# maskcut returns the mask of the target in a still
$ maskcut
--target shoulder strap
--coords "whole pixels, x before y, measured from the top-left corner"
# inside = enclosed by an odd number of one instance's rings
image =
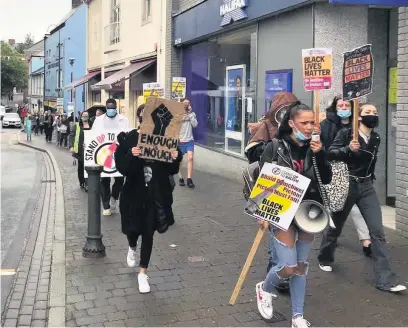
[[[276,164],[278,159],[278,155],[277,151],[279,146],[279,140],[275,138],[271,140],[273,147],[273,154],[272,161],[275,165]]]

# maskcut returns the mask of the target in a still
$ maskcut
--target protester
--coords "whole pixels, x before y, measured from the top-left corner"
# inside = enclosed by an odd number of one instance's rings
[[[390,266],[390,258],[383,227],[381,208],[373,184],[375,168],[380,141],[380,137],[373,129],[379,125],[377,110],[372,104],[365,104],[360,106],[358,113],[359,121],[358,141],[353,140],[352,127],[342,129],[337,135],[328,152],[328,159],[346,162],[349,170],[350,182],[349,194],[344,207],[342,211],[333,213],[332,217],[336,228],[330,228],[324,233],[318,258],[321,270],[331,273],[334,260],[334,254],[337,244],[337,240],[341,233],[347,218],[353,206],[357,205],[368,227],[371,240],[373,257],[374,283],[377,289],[385,291],[396,292],[406,290],[405,286],[396,284],[396,277]]]
[[[277,137],[278,147],[274,147],[274,142],[268,143],[262,155],[261,164],[275,162],[282,167],[288,167],[311,180],[309,187],[305,195],[304,200],[312,200],[322,203],[319,187],[312,161],[312,157],[316,157],[317,167],[323,184],[330,183],[332,174],[330,165],[327,160],[321,141],[310,141],[315,127],[314,112],[307,106],[298,102],[285,115],[279,128]],[[274,236],[274,245],[278,264],[271,268],[264,281],[256,284],[257,302],[260,313],[265,319],[271,319],[273,315],[272,299],[277,296],[272,294],[273,289],[284,279],[289,279],[292,307],[292,327],[306,327],[311,325],[303,318],[306,287],[306,277],[308,269],[308,256],[315,235],[304,232],[293,222],[287,231],[271,226]],[[269,223],[265,221],[259,221],[263,228],[269,227]]]
[[[51,110],[48,110],[46,115],[45,116],[44,120],[45,136],[47,142],[51,143],[52,141],[52,131],[54,119],[51,113]]]
[[[321,139],[326,151],[330,148],[338,132],[343,128],[348,128],[352,126],[353,118],[353,112],[354,108],[353,101],[344,101],[341,96],[336,96],[333,100],[331,106],[326,109],[326,118],[321,123]],[[363,248],[363,254],[368,257],[372,257],[371,242],[367,225],[361,215],[352,211],[351,216]]]
[[[87,179],[85,179],[84,174],[84,131],[91,129],[89,114],[87,111],[83,111],[80,117],[80,121],[76,123],[76,128],[71,130],[69,139],[70,145],[70,151],[73,155],[78,161],[78,179],[81,189],[85,189],[86,192],[88,189]]]
[[[153,247],[153,235],[156,230],[160,233],[164,233],[174,222],[174,216],[172,210],[173,199],[172,194],[174,188],[171,184],[169,177],[178,173],[182,156],[180,150],[172,153],[173,162],[169,163],[143,159],[139,157],[141,150],[138,146],[138,130],[133,130],[127,133],[121,133],[118,137],[119,145],[115,153],[115,158],[117,169],[126,179],[120,198],[120,207],[122,231],[127,236],[129,247],[127,258],[128,267],[136,267],[136,253],[137,241],[140,235],[142,239],[140,254],[140,271],[138,277],[139,293],[150,293],[150,287],[148,280],[147,271]]]
[[[35,116],[36,125],[34,130],[34,134],[37,135],[39,134],[40,126],[40,115],[37,113]]]
[[[44,124],[45,118],[43,113],[42,112],[39,116],[39,128],[41,135],[43,135],[44,129]]]
[[[115,99],[109,98],[106,103],[107,112],[97,117],[96,118],[92,126],[92,130],[97,131],[118,130],[123,131],[127,131],[129,128],[129,121],[126,117],[122,115],[117,112],[117,104]],[[101,178],[101,194],[103,206],[103,215],[107,216],[111,215],[111,211],[116,209],[121,189],[123,185],[124,179],[123,177],[114,177],[115,181],[111,190],[111,181],[110,177]]]
[[[190,188],[194,188],[195,186],[192,179],[194,160],[194,143],[193,128],[197,128],[198,122],[196,118],[196,114],[192,110],[191,102],[186,97],[183,101],[185,108],[185,114],[181,125],[180,132],[180,147],[183,157],[186,152],[188,157],[187,170],[187,186]],[[182,174],[179,170],[179,182],[180,186],[185,186],[184,179]]]
[[[145,104],[141,104],[137,109],[136,114],[136,129],[139,130],[143,120],[142,119],[145,107]]]
[[[25,118],[24,128],[26,133],[27,142],[31,142],[32,130],[32,122],[31,115],[28,113]]]
[[[61,147],[63,146],[66,148],[68,148],[68,137],[70,133],[70,124],[69,119],[68,119],[66,114],[64,114],[62,118],[60,128],[59,126],[60,138],[59,143]]]
[[[297,99],[294,94],[287,92],[279,92],[272,99],[269,110],[263,118],[258,123],[253,126],[247,147],[245,149],[245,155],[247,156],[249,163],[253,163],[259,161],[268,142],[277,136],[279,122],[278,121],[278,117],[283,117],[280,115],[297,103]],[[267,268],[267,273],[274,266],[278,265],[274,245],[274,234],[270,231],[269,261]],[[275,286],[278,291],[283,292],[289,292],[289,279],[285,279]]]

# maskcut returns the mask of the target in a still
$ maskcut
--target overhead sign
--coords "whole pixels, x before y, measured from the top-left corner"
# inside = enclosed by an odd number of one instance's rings
[[[247,13],[243,9],[248,6],[248,0],[223,0],[223,4],[220,7],[220,16],[222,17],[221,26],[225,26],[229,24],[233,21],[238,21],[244,19],[248,17]]]
[[[329,0],[330,3],[337,4],[341,4],[362,5],[368,5],[387,6],[402,6],[400,7],[408,6],[408,0]]]
[[[374,67],[373,57],[371,49],[371,45],[364,45],[364,46],[354,49],[348,52],[344,53],[343,74],[343,99],[348,100],[356,99],[369,94],[372,92],[373,75]]]
[[[307,190],[310,183],[309,179],[288,168],[269,163],[265,163],[261,171],[249,198],[245,208],[245,213],[255,218],[269,222],[277,227],[286,231],[290,226],[298,208]]]
[[[332,85],[333,74],[333,70],[332,49],[324,48],[315,48],[311,49],[302,49],[302,62],[304,85],[304,89],[307,91],[313,91],[320,90],[331,89]]]

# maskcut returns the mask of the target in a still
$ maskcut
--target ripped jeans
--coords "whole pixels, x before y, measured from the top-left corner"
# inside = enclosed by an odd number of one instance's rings
[[[275,286],[282,282],[285,277],[289,277],[289,282],[292,306],[292,317],[303,315],[306,290],[306,277],[308,269],[308,256],[312,245],[312,241],[303,241],[296,238],[295,246],[291,247],[283,243],[275,237],[273,237],[276,257],[274,259],[278,264],[271,268],[266,277],[263,287],[264,291],[272,294]],[[281,273],[283,277],[280,276]]]

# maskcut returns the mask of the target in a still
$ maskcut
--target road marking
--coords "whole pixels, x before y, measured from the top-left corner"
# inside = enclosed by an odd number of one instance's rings
[[[14,269],[1,269],[0,267],[0,276],[10,276],[15,275],[17,271]]]

